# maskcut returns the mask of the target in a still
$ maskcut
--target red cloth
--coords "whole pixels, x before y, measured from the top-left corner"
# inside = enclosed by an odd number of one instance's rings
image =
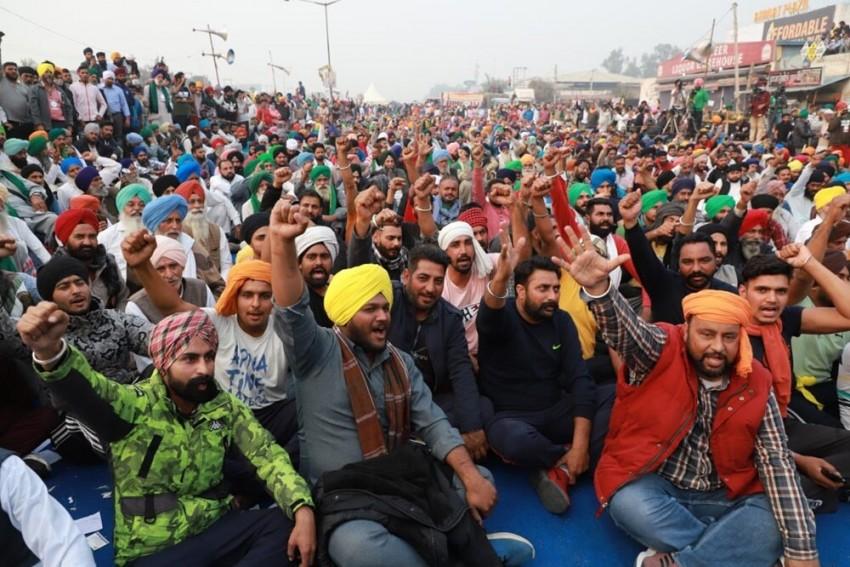
[[[58,216],[55,222],[55,233],[58,240],[64,245],[73,232],[76,227],[81,224],[87,224],[92,227],[96,232],[99,228],[99,222],[95,213],[88,209],[69,209]]]
[[[457,220],[460,221],[467,222],[472,227],[487,227],[487,219],[481,208],[473,207],[466,210],[458,216]]]
[[[770,211],[763,209],[759,209],[755,210],[749,210],[742,221],[738,233],[738,237],[742,236],[754,228],[760,226],[766,231],[770,217]]]
[[[748,335],[761,337],[764,347],[766,365],[773,377],[773,386],[778,406],[783,417],[787,415],[787,409],[792,393],[792,385],[793,379],[790,353],[782,334],[782,324],[781,319],[770,325],[759,324],[753,320],[746,328]]]
[[[685,345],[684,326],[658,323],[668,337],[658,362],[639,386],[629,386],[625,380],[625,364],[618,373],[617,400],[611,415],[608,436],[594,476],[595,489],[600,503],[605,506],[617,490],[640,474],[654,472],[676,449],[693,426],[697,409],[698,379]],[[754,461],[756,432],[761,425],[771,388],[772,376],[764,367],[754,361],[752,371],[747,378],[734,374],[730,384],[719,396],[717,407],[732,409],[716,413],[711,429],[710,442],[713,464],[731,499],[764,491]]]
[[[182,183],[176,188],[175,193],[183,197],[188,202],[193,194],[198,195],[205,202],[205,196],[204,191],[200,183],[196,178]]]

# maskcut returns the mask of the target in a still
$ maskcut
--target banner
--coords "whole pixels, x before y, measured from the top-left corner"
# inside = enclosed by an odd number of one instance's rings
[[[768,76],[768,87],[775,88],[782,85],[788,89],[792,89],[796,87],[816,87],[821,85],[822,79],[822,67],[816,68],[794,69],[775,71],[771,71]]]
[[[808,12],[771,21],[764,24],[763,39],[770,41],[798,41],[815,39],[832,29],[836,9],[834,5]]]
[[[774,53],[774,43],[769,41],[758,41],[754,42],[738,42],[738,67],[747,67],[751,65],[765,64],[772,61]],[[706,65],[697,61],[684,60],[679,56],[663,62],[658,66],[657,78],[670,78],[688,75],[697,75],[705,72]],[[721,43],[713,46],[711,53],[708,58],[708,66],[709,72],[732,69],[735,65],[735,52],[734,43]]]
[[[759,23],[772,20],[786,16],[799,14],[808,11],[809,7],[809,0],[796,0],[772,7],[756,11],[754,14],[754,22]]]

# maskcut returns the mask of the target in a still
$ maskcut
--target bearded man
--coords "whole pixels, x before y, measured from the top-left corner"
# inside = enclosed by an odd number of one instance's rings
[[[121,251],[121,244],[127,236],[144,228],[142,221],[142,214],[145,207],[153,199],[149,190],[141,184],[131,184],[121,189],[116,196],[115,201],[119,216],[119,221],[98,234],[97,238],[98,244],[105,246],[106,252],[114,257],[122,277],[126,281],[128,276],[126,262]]]
[[[129,293],[114,256],[106,251],[105,247],[97,241],[99,226],[98,217],[89,209],[69,209],[58,216],[56,223],[56,239],[60,246],[55,252],[53,256],[70,256],[82,262],[89,269],[89,280],[92,294],[100,300],[105,308],[123,310],[126,304]]]
[[[193,179],[183,183],[177,187],[175,193],[181,196],[187,201],[189,210],[183,222],[183,231],[210,253],[209,259],[225,280],[233,262],[227,237],[223,228],[209,220],[205,206],[206,193],[198,180]]]

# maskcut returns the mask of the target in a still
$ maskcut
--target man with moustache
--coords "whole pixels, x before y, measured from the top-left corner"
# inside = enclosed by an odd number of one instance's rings
[[[140,184],[131,184],[121,189],[116,196],[115,201],[119,216],[119,221],[98,234],[97,242],[105,247],[107,253],[114,257],[123,279],[127,281],[127,265],[121,250],[121,244],[126,237],[144,228],[142,221],[142,214],[145,206],[152,200],[152,196],[147,188]]]
[[[90,366],[84,356],[64,340],[69,318],[54,303],[44,302],[30,309],[17,325],[23,342],[32,349],[35,368],[53,393],[64,398],[85,421],[95,424],[112,443],[111,465],[115,487],[115,563],[122,566],[131,563],[136,566],[201,564],[208,565],[223,561],[257,565],[277,563],[290,566],[283,554],[294,560],[296,549],[300,554],[300,567],[311,564],[315,548],[315,526],[309,487],[294,469],[288,457],[243,405],[216,387],[213,377],[219,335],[209,317],[199,309],[175,315],[160,322],[153,331],[149,350],[156,370],[149,380],[134,386],[117,387]],[[278,506],[263,510],[238,511],[232,509],[233,498],[222,488],[224,459],[229,446],[238,447],[251,461]]]
[[[393,295],[396,299],[391,309],[391,322],[388,338],[394,345],[411,354],[433,396],[435,402],[446,414],[452,426],[457,427],[471,456],[477,460],[483,459],[487,452],[487,444],[482,422],[480,398],[464,335],[462,313],[441,297],[449,262],[448,256],[436,246],[425,244],[411,250],[409,265],[403,272],[401,282],[393,282]]]
[[[222,228],[228,234],[234,234],[237,238],[241,222],[239,215],[231,199],[233,186],[244,182],[244,177],[236,173],[234,165],[230,158],[220,157],[218,163],[217,174],[211,177],[209,183],[209,191],[206,201],[207,216],[210,222]]]
[[[183,231],[190,236],[202,247],[209,252],[209,259],[225,281],[233,262],[227,237],[223,228],[209,221],[205,207],[206,193],[198,180],[191,179],[178,186],[175,192],[186,200],[189,210],[183,222]]]
[[[112,381],[123,384],[133,383],[138,379],[131,354],[147,357],[150,323],[138,317],[113,309],[106,309],[100,300],[93,295],[89,281],[90,273],[85,264],[73,257],[61,255],[53,258],[39,270],[37,278],[38,291],[42,298],[67,314],[69,323],[64,336],[66,341],[90,361],[94,370]],[[98,432],[94,422],[88,422],[75,414],[66,417],[64,423],[50,435],[58,451],[70,460],[87,461],[94,457],[105,458],[110,437],[102,431]],[[67,400],[61,397],[56,402],[65,410]]]
[[[333,323],[328,316],[324,306],[324,297],[328,287],[332,270],[339,253],[339,244],[336,235],[332,229],[326,226],[310,226],[304,233],[295,239],[295,244],[298,266],[307,288],[310,299],[310,306],[318,326],[329,328],[333,327]]]
[[[69,209],[58,216],[55,227],[55,237],[60,246],[55,252],[53,256],[69,256],[81,261],[89,269],[89,280],[92,294],[100,300],[105,308],[124,310],[129,293],[114,257],[97,240],[99,221],[95,213],[88,209]]]
[[[601,453],[614,396],[614,385],[596,386],[583,360],[576,327],[570,316],[559,308],[561,270],[550,259],[536,256],[517,265],[518,255],[509,242],[502,242],[502,251],[496,273],[487,287],[477,320],[479,338],[480,382],[482,393],[492,401],[495,413],[485,420],[488,441],[495,452],[508,462],[532,469],[530,480],[544,507],[553,514],[562,514],[569,506],[568,489],[582,474],[595,465]],[[514,266],[513,274],[516,300],[507,300],[507,286]]]
[[[639,278],[652,303],[652,319],[656,321],[680,324],[684,322],[681,302],[686,295],[705,289],[712,289],[736,293],[734,287],[715,278],[714,275],[718,268],[715,253],[715,244],[710,236],[699,232],[685,236],[678,240],[679,252],[678,264],[675,271],[665,267],[656,255],[638,222],[638,218],[641,212],[641,197],[639,192],[632,192],[619,202],[619,208],[631,256]]]

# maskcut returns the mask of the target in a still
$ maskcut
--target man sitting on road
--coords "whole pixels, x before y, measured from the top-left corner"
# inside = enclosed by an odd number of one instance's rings
[[[219,339],[212,321],[200,310],[176,314],[161,321],[153,330],[150,351],[156,370],[149,381],[133,386],[118,385],[92,369],[83,354],[64,340],[70,318],[54,303],[47,301],[29,309],[17,325],[23,342],[33,350],[33,364],[53,394],[65,400],[79,416],[112,443],[111,462],[114,485],[115,521],[115,564],[135,566],[209,564],[237,561],[247,565],[288,564],[298,551],[301,567],[311,565],[315,547],[315,524],[309,487],[293,468],[286,453],[258,423],[246,406],[217,388],[213,375]],[[232,511],[232,499],[222,487],[224,459],[229,446],[238,447],[253,464],[279,507],[258,510]]]

